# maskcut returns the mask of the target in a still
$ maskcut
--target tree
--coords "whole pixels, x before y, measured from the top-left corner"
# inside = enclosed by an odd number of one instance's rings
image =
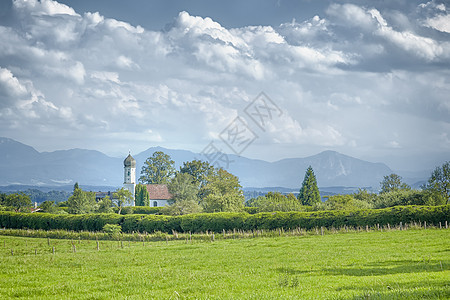
[[[164,206],[162,209],[162,214],[171,215],[182,215],[196,213],[201,213],[203,210],[201,206],[199,205],[197,201],[191,200],[181,200],[175,202],[168,206]]]
[[[249,205],[254,207],[258,207],[260,212],[285,211],[300,211],[304,210],[304,208],[299,201],[293,194],[289,194],[286,196],[278,192],[269,192],[264,196],[260,196],[255,199],[249,200]]]
[[[325,203],[325,208],[331,210],[343,210],[364,209],[368,209],[372,208],[372,205],[371,205],[367,202],[360,200],[356,199],[351,195],[346,194],[344,195],[337,195],[329,196],[326,202]]]
[[[133,197],[132,193],[128,190],[124,188],[119,188],[121,189],[117,189],[116,192],[113,193],[113,198],[115,202],[115,204],[118,208],[118,214],[120,214],[124,206],[125,206],[128,204],[132,204]]]
[[[425,187],[425,189],[434,194],[442,197],[445,202],[445,204],[449,204],[450,198],[450,161],[446,161],[441,167],[436,167],[428,181]]]
[[[97,208],[95,212],[98,213],[112,213],[113,211],[112,206],[112,202],[109,196],[106,196],[98,202],[98,204]]]
[[[31,207],[32,204],[30,199],[28,195],[26,195],[23,193],[13,193],[15,194],[11,194],[7,195],[5,200],[4,201],[4,205],[7,206],[13,207],[16,212],[20,212],[23,208]]]
[[[376,193],[372,193],[364,189],[359,188],[358,191],[358,192],[353,193],[352,196],[357,200],[362,201],[368,203],[372,208],[377,200],[377,195]]]
[[[309,166],[306,171],[302,186],[299,192],[298,198],[303,205],[313,206],[316,203],[320,203],[321,199],[319,191],[317,184],[317,181],[313,170],[311,166]]]
[[[215,169],[209,162],[197,160],[194,160],[189,162],[184,162],[182,167],[180,167],[180,173],[186,173],[192,176],[193,183],[194,183],[198,186],[199,192],[206,185],[208,176],[214,173]],[[199,194],[199,197],[202,197],[204,195]]]
[[[396,174],[393,173],[387,176],[384,176],[383,180],[380,182],[381,188],[380,194],[381,193],[387,193],[395,191],[404,190],[411,190],[410,186],[403,182],[402,181],[402,177]]]
[[[57,209],[54,201],[47,200],[43,202],[42,202],[39,206],[42,212],[51,213],[55,213]]]
[[[163,209],[163,213],[173,215],[181,215],[193,213],[198,213],[202,212],[202,208],[198,202],[198,185],[194,181],[191,175],[187,173],[177,173],[168,186],[168,190],[172,196],[171,200],[169,200],[170,205]]]
[[[175,173],[174,163],[170,156],[160,151],[158,151],[153,153],[152,157],[147,158],[141,170],[141,175],[139,179],[140,183],[155,184],[167,184]]]
[[[240,211],[243,209],[245,200],[238,177],[222,169],[218,169],[207,177],[207,184],[202,188],[202,192],[205,196],[200,201],[206,212],[221,212],[228,211],[226,212]]]
[[[0,193],[0,205],[6,205],[6,201],[7,195],[3,193]]]
[[[137,184],[135,190],[135,206],[149,206],[149,194],[146,186],[142,184]]]
[[[170,200],[172,203],[185,200],[189,200],[198,201],[198,197],[197,196],[198,192],[198,188],[193,179],[191,175],[187,173],[177,173],[168,186],[168,189],[173,198]]]
[[[77,183],[75,184],[74,189],[72,196],[67,200],[68,212],[72,214],[82,214],[89,213],[95,210],[96,206],[95,193],[93,192],[86,192],[79,188]]]

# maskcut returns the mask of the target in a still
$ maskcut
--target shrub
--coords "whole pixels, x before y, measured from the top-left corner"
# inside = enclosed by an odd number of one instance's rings
[[[119,236],[122,231],[122,229],[120,225],[114,224],[107,224],[103,227],[103,231],[112,237],[116,238],[119,237]]]

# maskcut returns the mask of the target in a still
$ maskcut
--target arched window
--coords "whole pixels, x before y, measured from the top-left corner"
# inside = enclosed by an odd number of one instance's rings
[[[158,206],[158,202],[156,201],[153,202],[153,207],[157,207]]]

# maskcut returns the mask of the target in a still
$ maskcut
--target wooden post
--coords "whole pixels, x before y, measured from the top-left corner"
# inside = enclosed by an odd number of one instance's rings
[[[426,221],[424,221],[424,229],[426,229]]]
[[[388,225],[388,230],[390,230],[390,224],[388,222],[387,227]]]
[[[52,253],[55,254],[55,247],[52,247]]]
[[[366,226],[366,232],[370,231],[369,230],[369,228],[367,224]]]
[[[442,229],[442,225],[440,221],[439,224],[439,228]]]
[[[400,230],[402,230],[403,229],[402,222],[400,222]]]
[[[214,243],[215,239],[215,235],[213,231],[212,236],[212,240]]]
[[[324,234],[323,227],[321,225],[321,234],[323,237]]]
[[[101,250],[100,249],[99,245],[99,241],[98,240],[96,241],[97,245],[97,251]]]
[[[445,226],[447,230],[448,228],[448,223],[449,222],[445,221]]]
[[[223,238],[225,239],[226,238],[225,233],[225,229],[223,229]]]

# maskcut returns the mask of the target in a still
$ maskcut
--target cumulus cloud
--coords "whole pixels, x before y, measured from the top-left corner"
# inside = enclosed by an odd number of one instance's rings
[[[200,150],[212,139],[218,139],[218,135],[262,90],[271,96],[284,113],[281,117],[270,122],[264,132],[258,131],[258,143],[265,144],[270,155],[277,146],[288,145],[292,152],[280,153],[280,157],[298,155],[297,150],[307,145],[318,151],[328,148],[351,152],[360,147],[374,151],[388,147],[401,150],[423,138],[431,145],[441,141],[450,117],[450,108],[448,104],[450,55],[447,8],[443,3],[429,2],[411,11],[391,11],[387,8],[348,4],[333,4],[303,20],[287,20],[279,26],[257,25],[227,28],[212,18],[193,15],[186,11],[180,12],[164,29],[157,31],[106,17],[99,12],[77,12],[69,6],[48,0],[14,0],[9,22],[0,20],[0,93],[1,135],[20,135],[35,129],[40,139],[61,140],[59,148],[94,146],[107,152],[112,144],[120,151],[127,151],[133,142],[141,151],[160,141],[164,146],[189,147],[193,150]],[[399,129],[397,137],[380,134],[395,125],[399,117],[406,125]],[[421,137],[411,137],[410,129],[423,128],[414,132]],[[426,132],[431,128],[437,132],[433,137]]]

